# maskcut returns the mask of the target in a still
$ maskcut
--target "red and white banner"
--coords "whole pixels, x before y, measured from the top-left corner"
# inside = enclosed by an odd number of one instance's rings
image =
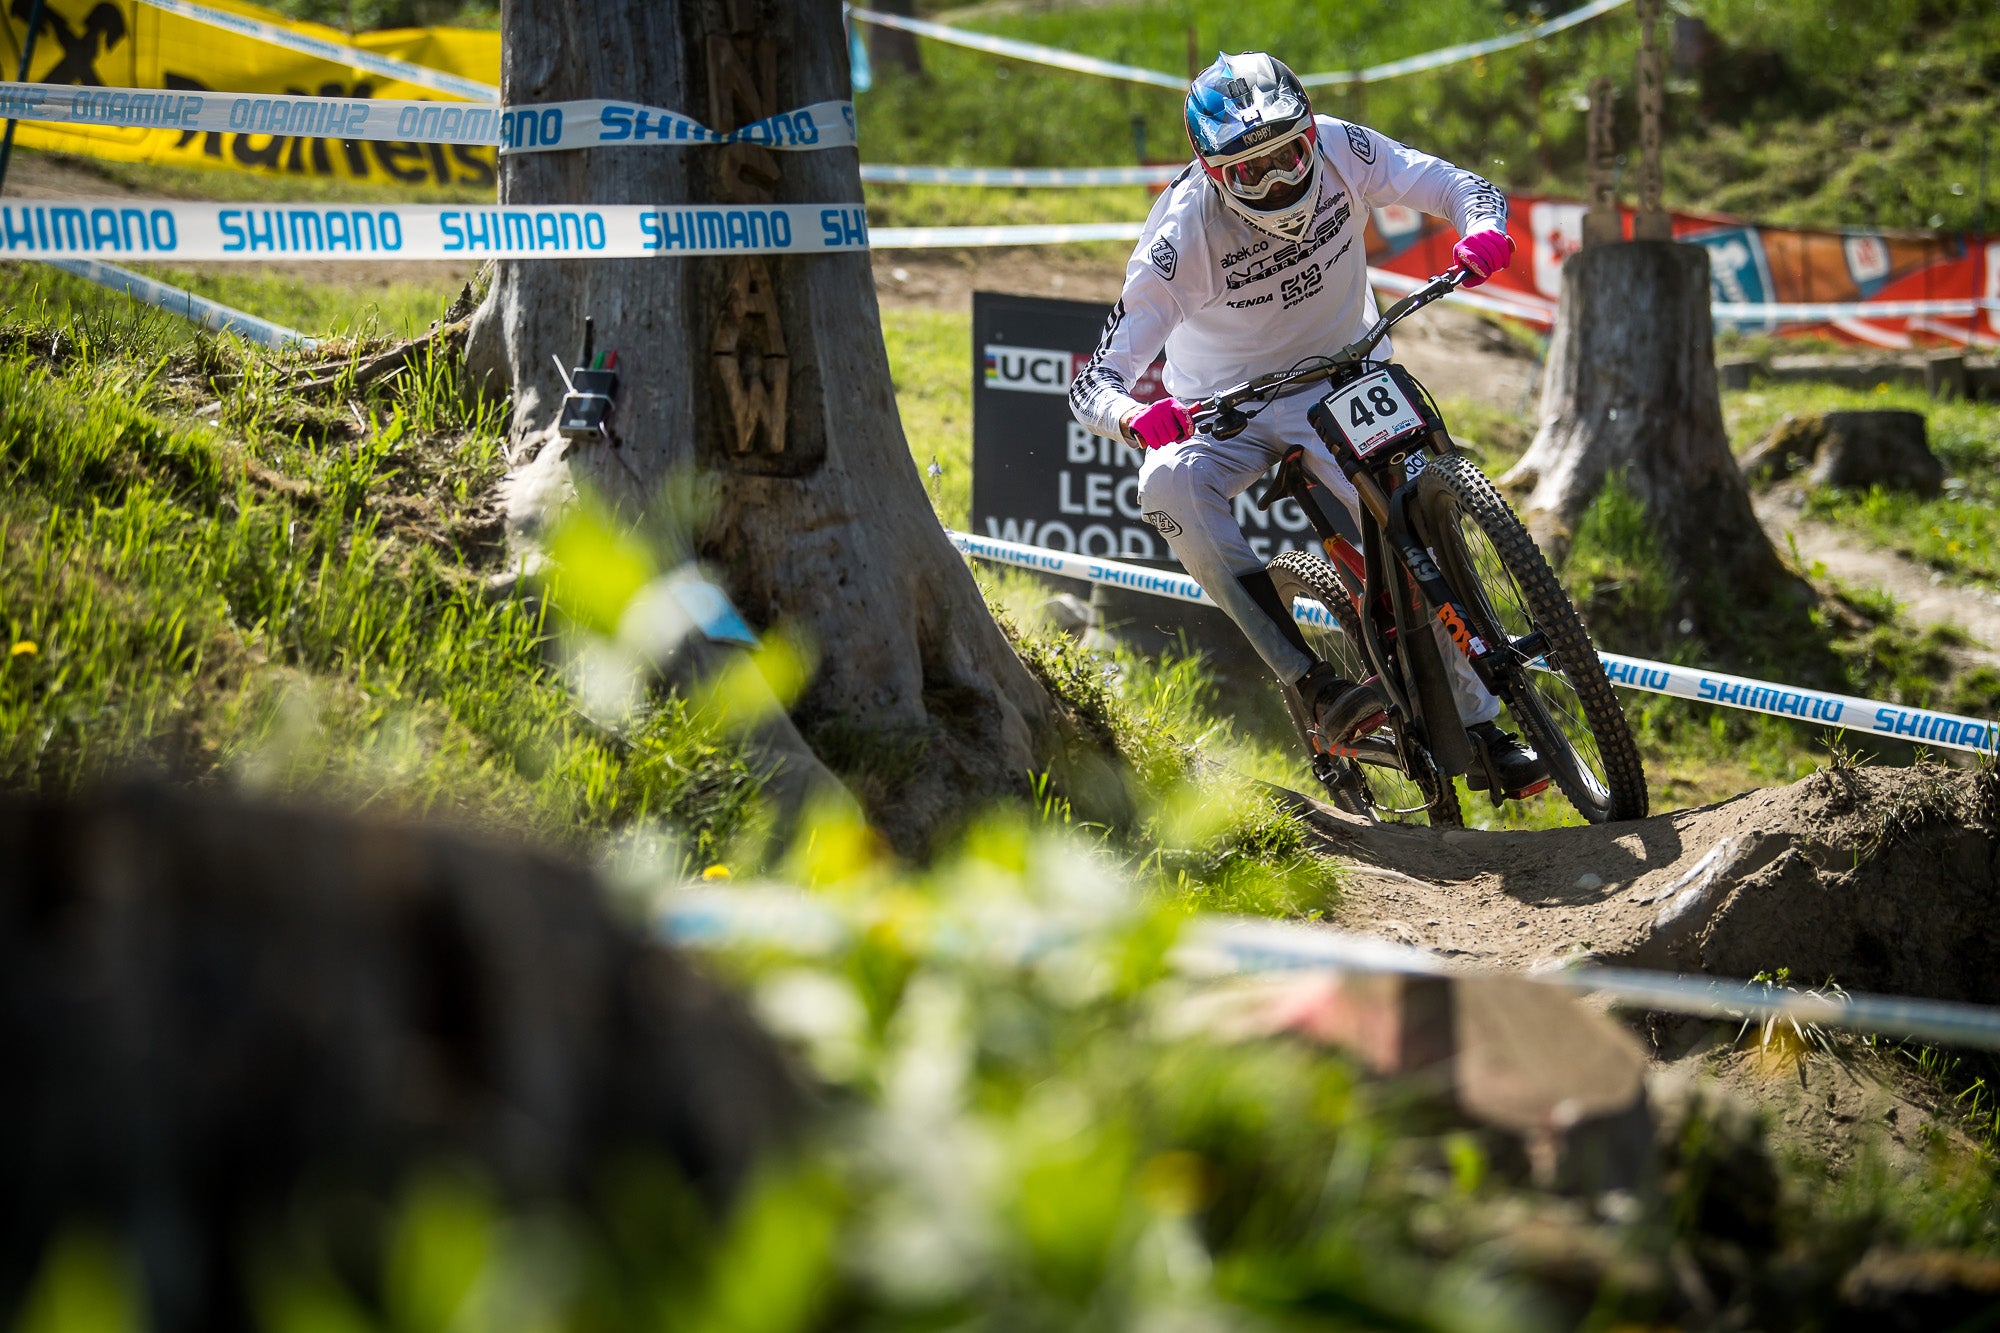
[[[1919,233],[1786,229],[1765,227],[1720,215],[1672,213],[1675,239],[1703,245],[1709,255],[1717,327],[1824,336],[1897,349],[1933,344],[2000,348],[2000,241]],[[1530,322],[1552,325],[1561,283],[1561,264],[1579,248],[1583,205],[1572,201],[1518,193],[1510,196],[1509,231],[1517,246],[1515,263],[1477,290]],[[1373,209],[1367,239],[1370,267],[1416,280],[1449,267],[1456,234],[1447,223],[1407,208]],[[1623,211],[1628,235],[1632,212]]]

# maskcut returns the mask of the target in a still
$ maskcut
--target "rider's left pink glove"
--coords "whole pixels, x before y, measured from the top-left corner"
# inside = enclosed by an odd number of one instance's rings
[[[1473,233],[1459,241],[1453,251],[1454,260],[1471,275],[1462,285],[1469,288],[1481,285],[1485,280],[1508,266],[1514,253],[1515,244],[1505,231],[1488,230]]]

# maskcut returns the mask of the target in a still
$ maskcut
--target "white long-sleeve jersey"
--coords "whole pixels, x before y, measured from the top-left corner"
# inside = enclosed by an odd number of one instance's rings
[[[1485,179],[1359,125],[1318,115],[1317,150],[1323,160],[1312,227],[1302,240],[1290,243],[1258,229],[1220,201],[1207,176],[1192,164],[1157,201],[1129,262],[1122,296],[1111,312],[1097,351],[1070,386],[1070,404],[1078,421],[1099,434],[1121,439],[1120,419],[1139,404],[1128,391],[1165,346],[1165,388],[1177,398],[1194,399],[1345,346],[1379,317],[1368,280],[1363,234],[1367,208],[1401,203],[1450,220],[1462,234],[1505,228],[1505,197]],[[1375,355],[1391,355],[1386,340]]]

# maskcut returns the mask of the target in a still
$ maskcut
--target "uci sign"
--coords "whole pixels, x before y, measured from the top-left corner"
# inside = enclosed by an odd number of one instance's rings
[[[1066,395],[1081,356],[1068,351],[988,343],[983,350],[983,377],[985,388],[992,389]]]

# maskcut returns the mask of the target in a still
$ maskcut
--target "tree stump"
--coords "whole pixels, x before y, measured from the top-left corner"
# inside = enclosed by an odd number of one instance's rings
[[[1809,480],[1813,485],[1860,489],[1877,486],[1912,492],[1927,498],[1941,494],[1945,469],[1928,447],[1925,418],[1918,412],[1895,410],[1830,411],[1822,417],[1824,433]]]
[[[515,391],[517,439],[545,430],[562,395],[550,353],[571,356],[591,315],[598,348],[619,351],[618,443],[574,450],[571,473],[710,564],[746,620],[759,629],[786,626],[808,639],[820,663],[776,749],[788,763],[813,765],[816,751],[856,786],[878,827],[908,853],[986,799],[1027,792],[1027,775],[1061,759],[1051,700],[1013,652],[931,509],[900,426],[867,253],[504,262],[472,329],[468,364]],[[614,97],[681,109],[725,131],[785,110],[849,96],[849,55],[838,7],[765,0],[600,0],[571,6],[506,0],[501,81],[507,103]],[[498,190],[503,205],[806,203],[864,207],[855,149],[781,152],[738,143],[730,146],[625,147],[503,156]],[[669,484],[704,503],[692,529],[676,525],[676,507],[660,501]]]
[[[1560,310],[1545,372],[1541,426],[1528,451],[1501,483],[1526,495],[1519,508],[1538,540],[1560,558],[1575,526],[1612,472],[1620,472],[1646,510],[1680,593],[1681,617],[1702,625],[1709,607],[1739,608],[1744,598],[1792,597],[1804,589],[1784,567],[1754,515],[1747,487],[1730,450],[1721,412],[1713,355],[1708,260],[1700,246],[1643,241],[1581,250],[1564,264]]]
[[[1740,459],[1740,468],[1746,479],[1754,485],[1785,479],[1814,461],[1825,438],[1825,426],[1822,416],[1787,414],[1768,434]]]

